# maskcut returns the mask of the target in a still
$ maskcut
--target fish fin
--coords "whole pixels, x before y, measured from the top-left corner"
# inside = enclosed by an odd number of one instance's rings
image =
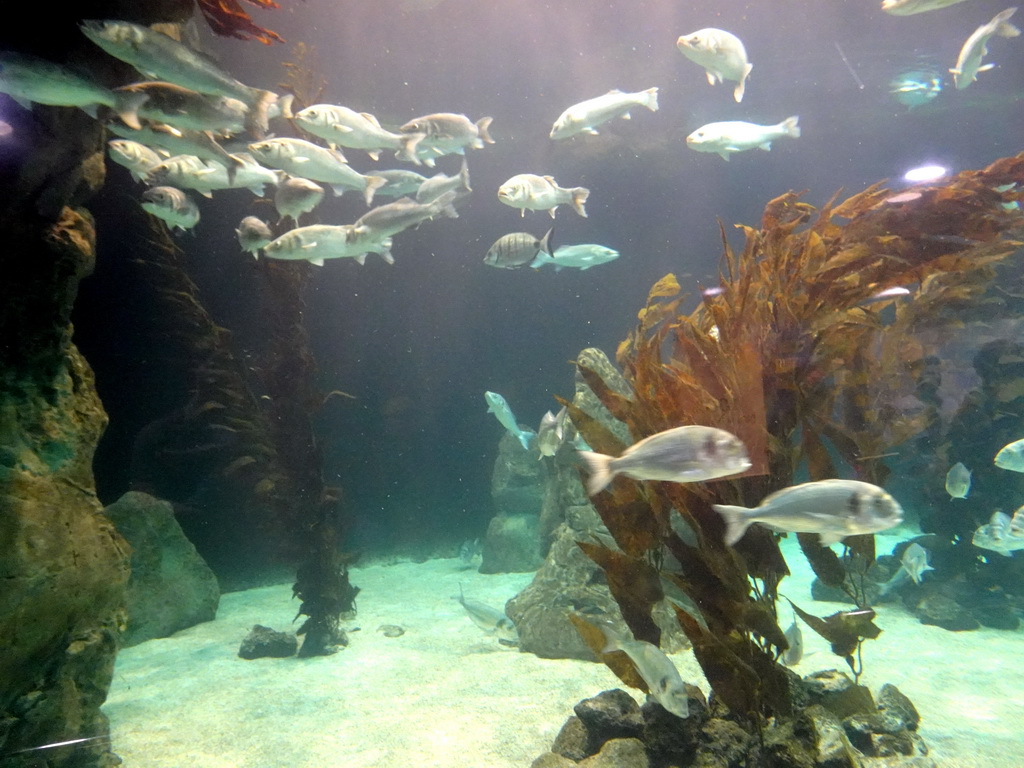
[[[759,145],[759,149],[763,150],[764,151],[771,151],[771,143],[772,142],[768,141]]]
[[[593,127],[588,126],[582,129],[581,128],[581,132],[590,135],[599,135],[599,132]]]
[[[142,126],[139,120],[138,111],[150,96],[144,92],[135,93],[123,92],[117,96],[116,103],[116,109],[118,116],[126,125],[135,130],[141,130]],[[95,111],[90,115],[95,118]]]
[[[787,118],[781,123],[781,127],[786,131],[787,136],[794,138],[798,138],[802,135],[798,123],[799,117],[794,115]]]
[[[716,74],[711,70],[706,70],[706,77],[709,84],[713,86],[716,84],[717,80]]]
[[[989,71],[995,68],[995,63],[991,62],[978,67],[976,71],[978,73],[982,72]]]
[[[521,212],[521,218],[525,218],[525,208],[521,208],[520,210]]]
[[[422,162],[417,155],[416,150],[420,142],[427,137],[425,133],[410,133],[402,136],[400,149],[395,152],[395,158],[409,161],[418,165]],[[432,161],[427,164],[432,167],[433,163]]]
[[[374,115],[370,113],[362,112],[358,114],[376,127],[381,128],[380,123]]]
[[[826,546],[839,542],[844,538],[845,534],[834,532],[823,532],[819,534],[821,545]]]
[[[387,179],[383,177],[368,175],[363,177],[365,181],[364,198],[368,208],[372,203],[375,191],[379,189],[387,184]]]
[[[631,116],[630,112],[625,112],[621,117],[626,120],[631,120]]]
[[[347,189],[346,187],[339,185],[328,185],[332,188],[333,194],[337,197],[341,197]]]
[[[15,96],[10,97],[23,108],[31,111],[33,103],[32,101],[23,97]]]
[[[586,486],[588,495],[592,496],[603,490],[611,481],[616,474],[610,465],[614,457],[590,451],[578,451],[578,455],[584,462],[590,475],[587,481]]]
[[[265,193],[265,188],[263,184],[249,186],[248,188],[255,196],[259,197],[263,197]]]
[[[366,252],[357,256],[353,257],[356,262],[361,265],[364,265],[366,260]]]
[[[283,96],[279,97],[278,102],[280,114],[283,117],[289,120],[295,118],[291,108],[295,98],[295,95],[291,93],[285,93]]]
[[[488,129],[494,119],[491,117],[484,117],[475,122],[479,134],[479,138],[485,143],[492,144],[496,143],[491,137]]]
[[[556,211],[558,206],[557,205],[547,210],[549,214],[553,220],[556,216]]]
[[[317,259],[308,260],[309,263],[315,266],[322,267],[324,266],[324,259],[319,258]]]
[[[380,252],[378,254],[383,261],[389,265],[393,265],[396,261],[390,251],[390,245]],[[389,241],[390,244],[390,238]]]
[[[470,180],[467,161],[464,155],[459,174],[459,177],[466,192],[471,192],[473,191],[470,185]]]
[[[530,431],[524,430],[519,430],[516,435],[517,438],[525,450],[529,451],[531,442],[535,434]]]
[[[724,150],[723,150],[718,152],[718,153],[725,161],[729,161],[730,160],[729,153]]]
[[[723,517],[726,527],[724,542],[727,546],[733,546],[741,539],[752,522],[751,509],[739,506],[714,504],[712,508]]]
[[[590,193],[590,189],[583,187],[576,187],[571,190],[572,197],[571,204],[574,210],[582,217],[586,218],[587,214],[585,209],[585,205]],[[552,217],[554,216],[552,208]]]
[[[621,650],[620,639],[614,629],[604,624],[597,624],[604,637],[605,644],[601,651],[602,654],[612,653]]]
[[[209,198],[207,199],[212,199],[213,197],[212,191],[208,190],[205,191],[201,190],[194,190],[196,191],[204,197]]]
[[[643,92],[645,96],[644,100],[642,101],[643,105],[651,111],[658,111],[659,107],[658,102],[658,87],[653,87],[648,89]]]
[[[553,225],[542,238],[539,245],[541,252],[548,254],[548,256],[552,256],[550,245],[550,239],[554,229]]]
[[[379,161],[380,155],[380,150],[373,150],[371,151],[367,151],[367,155],[374,161]]]
[[[734,98],[737,103],[741,103],[745,92],[745,83],[746,79],[749,75],[753,65],[749,63],[747,63],[737,85],[734,89]]]
[[[340,124],[332,124],[331,129],[339,133],[349,133],[354,130],[352,127]]]

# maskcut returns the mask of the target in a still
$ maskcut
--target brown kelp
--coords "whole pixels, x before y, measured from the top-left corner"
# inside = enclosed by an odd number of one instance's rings
[[[775,615],[780,583],[789,572],[774,533],[754,525],[734,549],[723,545],[723,523],[711,504],[754,506],[767,494],[792,484],[799,469],[815,480],[845,475],[879,484],[887,479],[886,457],[925,428],[934,409],[917,399],[931,350],[919,338],[921,329],[957,323],[960,314],[986,300],[995,265],[1018,249],[1024,218],[1016,203],[1024,196],[1024,154],[999,160],[983,170],[963,172],[941,183],[895,194],[879,183],[839,203],[835,197],[817,210],[792,191],[767,203],[759,229],[742,225],[743,246],[734,250],[722,226],[723,257],[719,285],[702,290],[696,310],[682,315],[680,286],[672,274],[655,284],[632,332],[618,348],[618,361],[633,393],[616,392],[581,360],[577,369],[604,405],[639,439],[685,423],[727,428],[746,442],[753,465],[743,478],[704,484],[642,483],[620,478],[592,501],[622,552],[587,543],[583,550],[605,570],[609,586],[636,638],[658,644],[659,631],[649,615],[666,581],[678,587],[701,609],[698,617],[677,608],[677,616],[715,693],[735,713],[756,719],[792,710],[790,686],[778,657],[787,645]],[[880,634],[864,592],[864,574],[874,559],[873,535],[848,537],[843,559],[819,544],[816,536],[800,534],[798,539],[819,580],[846,591],[858,608],[823,618],[797,611],[853,668],[862,640]],[[626,447],[601,423],[570,405],[575,425],[595,450],[616,455]],[[693,536],[680,536],[669,515],[679,514]]]
[[[198,6],[215,34],[244,40],[255,39],[265,44],[284,41],[276,32],[257,25],[252,19],[239,0],[197,0]],[[252,5],[263,8],[280,8],[279,4],[273,0],[245,0]]]

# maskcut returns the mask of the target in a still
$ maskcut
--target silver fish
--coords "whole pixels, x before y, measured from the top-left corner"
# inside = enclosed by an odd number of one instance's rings
[[[1007,470],[1017,472],[1024,472],[1024,439],[1020,439],[1006,445],[998,452],[994,458],[994,462],[995,466]]]
[[[799,138],[801,134],[797,116],[793,116],[775,125],[766,126],[742,121],[728,121],[705,124],[686,137],[687,147],[699,152],[717,153],[728,162],[731,154],[757,148],[768,151],[773,141],[784,137]]]
[[[973,534],[972,542],[974,546],[996,552],[1007,557],[1012,557],[1012,552],[1024,549],[1024,536],[1015,535],[1010,529],[1011,517],[997,510],[990,518],[990,522],[979,527]]]
[[[392,236],[428,220],[441,216],[458,219],[458,214],[452,203],[458,194],[453,191],[444,194],[429,204],[418,203],[410,198],[405,198],[371,209],[354,223],[355,230],[359,232],[371,232],[379,236]]]
[[[459,194],[467,194],[472,192],[467,164],[464,157],[460,173],[454,176],[439,173],[424,181],[416,191],[415,198],[417,202],[425,204],[432,202],[442,195],[449,191],[455,191]]]
[[[916,584],[921,584],[923,572],[935,570],[928,564],[928,551],[919,544],[913,541],[904,551],[901,561],[901,566],[913,581]]]
[[[380,151],[386,149],[394,151],[398,155],[404,155],[409,159],[415,156],[416,146],[425,136],[421,133],[393,133],[382,128],[376,117],[367,113],[360,113],[343,106],[326,104],[317,104],[306,108],[295,114],[294,119],[302,128],[334,145],[363,150],[374,160],[379,159]]]
[[[699,482],[723,477],[743,472],[751,466],[745,446],[740,439],[728,432],[712,427],[693,425],[667,430],[643,439],[627,449],[617,458],[588,451],[578,451],[591,475],[587,483],[587,493],[592,496],[604,489],[616,475],[621,474],[639,480],[655,480],[675,482]]]
[[[945,489],[952,499],[966,499],[969,493],[971,485],[971,471],[961,462],[957,462],[948,471],[945,480]]]
[[[954,76],[954,82],[957,89],[964,89],[977,79],[977,74],[982,71],[986,71],[995,67],[992,63],[981,65],[982,59],[988,54],[987,45],[991,37],[996,36],[1009,38],[1019,36],[1021,31],[1007,20],[1017,11],[1014,6],[997,14],[987,23],[978,27],[965,42],[959,54],[955,67],[949,70]]]
[[[391,169],[393,170],[377,171],[373,174],[385,178],[387,183],[376,191],[376,197],[382,197],[399,198],[414,195],[419,188],[428,179],[417,172],[402,169]]]
[[[791,624],[784,634],[789,646],[783,653],[781,657],[781,662],[787,666],[796,666],[802,659],[804,648],[802,631],[795,616]]]
[[[635,93],[625,93],[616,89],[601,96],[578,103],[566,109],[555,122],[549,134],[550,138],[556,140],[563,139],[582,133],[597,135],[596,127],[617,117],[630,120],[630,111],[637,106],[642,106],[653,112],[658,110],[658,88],[654,87]]]
[[[264,247],[263,252],[264,257],[282,260],[305,261],[317,266],[323,266],[325,259],[352,258],[362,266],[368,253],[377,253],[389,264],[394,262],[390,252],[391,241],[390,237],[373,237],[355,232],[353,225],[311,225],[290,230]]]
[[[169,226],[183,230],[190,229],[196,225],[200,219],[200,212],[194,201],[185,193],[179,189],[168,186],[156,186],[143,192],[141,205],[143,209],[166,222]]]
[[[244,131],[248,108],[244,102],[234,98],[205,94],[171,83],[156,81],[146,81],[116,88],[115,93],[134,97],[138,100],[135,110],[135,120],[127,119],[124,111],[119,116],[130,126],[138,124],[138,117],[172,126],[181,130],[208,131],[223,135],[229,135]]]
[[[881,8],[885,12],[894,15],[911,15],[929,11],[941,9],[965,1],[963,0],[882,0]]]
[[[502,269],[514,269],[530,265],[543,254],[551,257],[550,244],[550,239],[553,229],[549,229],[547,233],[539,240],[531,234],[523,232],[509,233],[498,239],[488,250],[483,260],[486,265]]]
[[[113,139],[108,141],[108,154],[113,161],[125,167],[130,171],[132,178],[138,181],[144,181],[152,168],[159,164],[163,159],[156,151],[138,142],[126,139]]]
[[[740,540],[749,526],[754,523],[761,523],[777,531],[819,533],[822,545],[829,545],[849,536],[885,530],[899,525],[903,519],[903,511],[898,502],[881,488],[869,483],[851,480],[832,479],[810,482],[785,488],[766,497],[753,509],[728,505],[713,505],[714,509],[722,515],[726,524],[725,543],[731,546]]]
[[[1016,510],[1008,525],[1008,534],[1015,537],[1024,537],[1024,505]]]
[[[519,174],[510,178],[499,187],[498,198],[502,203],[521,210],[521,215],[525,216],[525,210],[547,210],[553,219],[557,208],[561,204],[569,204],[577,214],[583,217],[587,217],[585,205],[591,191],[584,187],[563,188],[559,186],[552,176],[541,176],[534,174]]]
[[[488,391],[483,394],[488,405],[487,412],[494,414],[499,423],[511,434],[518,439],[524,449],[529,450],[531,441],[534,437],[534,433],[529,430],[523,430],[519,428],[517,421],[510,407],[504,397],[497,393]]]
[[[227,167],[219,162],[207,161],[195,156],[178,156],[172,157],[151,168],[148,178],[149,183],[169,185],[184,189],[191,189],[207,197],[212,197],[212,192],[219,190],[241,188],[248,189],[255,195],[262,197],[266,186],[279,184],[282,173],[262,167],[246,154],[232,155],[237,162],[233,165],[234,173],[230,173]]]
[[[481,629],[488,634],[493,635],[506,644],[517,645],[519,640],[516,628],[512,621],[505,613],[474,599],[466,599],[460,583],[460,595],[456,598],[463,607],[471,620]]]
[[[685,719],[689,716],[688,697],[685,685],[674,663],[656,646],[648,642],[624,637],[607,625],[599,625],[605,639],[605,645],[601,653],[623,652],[628,656],[647,685],[650,697],[673,715]]]
[[[610,248],[595,244],[561,245],[550,257],[540,254],[531,266],[537,268],[547,265],[553,266],[556,272],[560,271],[565,268],[577,268],[583,271],[619,258],[620,253]]]
[[[545,456],[554,456],[565,440],[567,416],[567,409],[564,405],[557,414],[553,414],[548,410],[542,418],[537,433],[537,444],[540,455],[538,459]]]
[[[193,155],[212,162],[219,162],[230,168],[234,165],[239,165],[239,161],[222,148],[209,132],[185,131],[164,125],[153,125],[136,130],[119,123],[114,122],[107,125],[108,130],[119,137],[138,142],[146,146],[166,151],[170,156],[181,155]]]
[[[339,152],[325,148],[304,140],[291,138],[274,138],[248,145],[249,150],[258,158],[269,166],[283,170],[292,175],[327,184],[331,186],[335,194],[340,196],[347,189],[361,192],[367,205],[371,205],[376,190],[386,184],[386,179],[372,175],[364,175],[351,168]]]
[[[277,185],[274,198],[275,207],[282,219],[291,218],[297,226],[301,215],[310,212],[318,206],[324,197],[324,188],[306,178],[288,178]]]
[[[745,91],[745,82],[751,71],[753,65],[749,63],[745,48],[740,38],[733,34],[717,28],[705,28],[689,34],[681,36],[677,39],[677,47],[682,54],[705,69],[708,82],[712,85],[729,80],[738,82],[733,94],[736,102],[741,102]]]
[[[482,549],[480,538],[470,540],[465,540],[460,546],[458,556],[461,562],[466,565],[471,565],[474,560],[480,557]]]
[[[236,233],[239,244],[244,251],[251,253],[258,258],[258,252],[273,240],[273,235],[267,224],[255,216],[246,216],[240,223]]]
[[[439,157],[450,154],[464,154],[467,147],[479,149],[494,142],[489,133],[489,127],[493,118],[485,117],[473,122],[463,114],[447,113],[436,113],[415,118],[398,129],[404,134],[422,136],[419,140],[404,147],[396,156],[414,162],[425,162],[429,167]]]

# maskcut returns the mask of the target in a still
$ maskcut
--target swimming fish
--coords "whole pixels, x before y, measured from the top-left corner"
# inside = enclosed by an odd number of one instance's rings
[[[494,118],[484,117],[474,122],[463,114],[447,113],[435,113],[413,119],[400,127],[400,132],[410,136],[423,135],[418,141],[407,143],[395,157],[418,163],[422,161],[431,167],[436,158],[450,154],[464,154],[467,147],[479,149],[494,142],[489,133],[489,126]]]
[[[407,197],[371,209],[354,223],[354,231],[372,233],[376,236],[392,236],[426,221],[439,217],[459,218],[453,203],[457,196],[457,192],[449,191],[430,203],[422,204]]]
[[[965,42],[959,54],[955,67],[949,70],[954,76],[954,82],[957,89],[964,89],[977,79],[977,73],[991,69],[996,65],[990,63],[982,66],[982,59],[988,54],[987,45],[991,37],[996,36],[1009,38],[1019,36],[1021,31],[1007,20],[1017,11],[1016,7],[1010,7],[997,14],[987,23],[978,27]]]
[[[547,410],[542,418],[537,433],[537,446],[540,454],[538,460],[545,456],[554,456],[564,441],[567,416],[567,409],[564,405],[556,415]]]
[[[977,547],[993,551],[1007,557],[1012,557],[1012,552],[1024,549],[1024,536],[1015,534],[1011,529],[1011,517],[1000,511],[995,511],[991,517],[989,523],[983,525],[976,529],[972,538],[972,544]]]
[[[471,193],[470,181],[467,163],[464,157],[459,175],[451,176],[441,173],[436,174],[422,183],[416,191],[415,196],[416,201],[423,204],[432,202],[447,192],[454,191],[461,195]]]
[[[294,115],[295,122],[308,132],[323,139],[332,144],[365,151],[373,160],[378,160],[382,150],[388,149],[411,158],[415,156],[416,145],[424,138],[425,134],[412,132],[403,134],[391,132],[382,128],[376,117],[368,113],[360,113],[344,106],[327,104],[315,104],[300,111]]]
[[[519,640],[516,628],[512,621],[505,613],[474,599],[466,599],[460,583],[460,595],[456,598],[463,607],[471,620],[481,629],[488,634],[493,635],[505,644],[517,645]]]
[[[601,653],[623,652],[628,656],[647,685],[650,697],[673,715],[685,719],[689,715],[687,691],[676,666],[658,647],[648,642],[622,636],[609,626],[602,624],[598,626],[605,637],[605,645]]]
[[[126,139],[113,139],[108,141],[108,154],[113,161],[127,168],[135,181],[143,181],[148,175],[151,169],[164,160],[156,151],[138,142]]]
[[[578,268],[583,271],[619,258],[620,253],[610,248],[595,244],[562,245],[552,254],[539,254],[530,266],[536,269],[549,264],[558,272],[565,268]]]
[[[555,122],[549,134],[550,139],[563,139],[582,133],[597,135],[596,126],[618,117],[629,119],[631,110],[637,106],[643,106],[653,112],[658,110],[658,88],[654,87],[635,93],[625,93],[616,89],[601,96],[578,103],[565,110]]]
[[[948,470],[945,481],[945,489],[952,499],[966,499],[970,490],[972,472],[961,462],[957,462]]]
[[[177,228],[182,230],[191,229],[200,221],[200,212],[194,201],[184,192],[174,187],[166,186],[155,186],[143,192],[141,205],[143,209],[166,222],[172,229]]]
[[[1024,537],[1024,505],[1016,510],[1008,526],[1008,532],[1011,536],[1020,537]]]
[[[804,648],[802,631],[795,616],[792,622],[784,634],[789,646],[781,655],[780,660],[787,666],[794,666],[801,661],[803,654]]]
[[[237,238],[242,250],[252,254],[258,258],[258,252],[273,240],[273,235],[267,224],[255,216],[246,216],[240,223],[236,233]]]
[[[248,108],[245,103],[235,98],[205,94],[171,83],[159,81],[146,81],[116,88],[115,93],[134,97],[138,100],[130,116],[123,109],[119,116],[130,126],[138,128],[138,118],[169,125],[182,130],[209,131],[222,135],[230,135],[244,131],[248,114]]]
[[[274,259],[307,261],[316,266],[323,266],[326,259],[352,258],[362,266],[368,253],[377,253],[388,264],[394,263],[390,253],[391,237],[356,232],[354,225],[311,225],[290,230],[263,247],[263,256]]]
[[[963,0],[882,0],[881,7],[883,11],[893,15],[910,15],[944,8],[965,1]]]
[[[777,531],[819,533],[822,544],[827,546],[849,536],[885,530],[899,525],[903,519],[903,510],[897,501],[880,487],[862,481],[830,479],[805,483],[785,488],[767,496],[753,509],[728,505],[713,505],[714,509],[721,514],[726,524],[725,543],[730,547],[740,540],[749,526],[754,523],[761,523]]]
[[[250,144],[249,149],[255,157],[270,167],[282,170],[291,175],[330,185],[335,194],[340,196],[347,190],[362,192],[367,206],[371,205],[375,190],[385,185],[386,179],[372,175],[364,175],[351,168],[342,154],[305,140],[292,138],[273,138]]]
[[[557,208],[560,204],[569,204],[581,217],[587,217],[585,205],[590,193],[589,189],[582,187],[564,188],[559,186],[552,176],[541,176],[533,174],[519,174],[509,179],[499,187],[498,197],[501,202],[511,207],[521,209],[521,215],[525,217],[525,210],[547,210],[553,219]]]
[[[482,551],[481,540],[477,538],[472,540],[466,539],[460,546],[458,556],[461,562],[466,565],[471,565],[473,561],[481,555]]]
[[[929,71],[915,70],[903,73],[892,80],[889,85],[889,92],[902,104],[912,109],[932,101],[942,92],[942,81],[938,74]]]
[[[274,203],[281,219],[291,218],[298,227],[300,215],[310,212],[318,206],[324,197],[324,189],[319,185],[305,178],[288,178],[278,184],[274,196]]]
[[[239,188],[249,189],[255,196],[263,197],[266,185],[277,185],[284,174],[259,165],[249,154],[237,154],[233,156],[237,162],[234,166],[234,174],[229,173],[228,168],[219,162],[206,160],[195,156],[177,156],[169,158],[152,167],[147,178],[148,183],[169,185],[183,189],[191,189],[207,197],[212,197],[212,191]]]
[[[1004,446],[996,455],[994,459],[994,463],[997,467],[1011,471],[1018,472],[1024,472],[1024,439],[1020,439]]]
[[[502,395],[488,391],[483,394],[488,405],[487,412],[493,413],[501,425],[511,434],[518,439],[524,449],[529,450],[531,441],[534,437],[534,433],[530,430],[524,430],[519,428],[517,421],[509,405]]]
[[[759,148],[767,151],[771,149],[771,142],[784,137],[799,138],[801,134],[797,116],[793,116],[775,125],[767,126],[741,121],[731,121],[708,123],[686,137],[687,146],[696,151],[718,153],[724,160],[729,160],[729,154]]]
[[[736,35],[720,29],[706,28],[678,38],[677,47],[683,55],[692,61],[705,68],[708,81],[711,85],[728,80],[739,82],[734,89],[734,100],[741,103],[745,90],[745,82],[751,71],[753,65],[749,63],[743,42]]]
[[[386,185],[377,189],[375,194],[376,198],[384,197],[399,198],[407,196],[414,196],[419,188],[427,179],[423,176],[413,171],[402,169],[390,169],[392,170],[377,171],[373,174],[386,179]]]
[[[209,132],[203,132],[182,130],[161,124],[149,126],[136,130],[117,122],[112,122],[107,124],[107,130],[119,137],[135,141],[149,147],[164,151],[170,156],[183,155],[193,155],[209,161],[222,163],[229,168],[240,163],[221,146]]]
[[[901,561],[901,566],[914,582],[916,584],[921,584],[923,572],[935,570],[928,563],[928,551],[916,542],[912,542],[904,551]]]
[[[497,240],[488,250],[483,260],[486,265],[502,269],[515,269],[529,265],[533,267],[542,254],[550,258],[550,239],[553,227],[539,240],[530,233],[520,232],[506,234]]]
[[[587,484],[587,493],[592,496],[604,489],[616,475],[621,474],[639,480],[658,480],[684,483],[710,480],[744,472],[751,466],[745,446],[739,438],[724,430],[705,426],[691,425],[670,429],[645,438],[628,448],[617,458],[589,451],[578,451],[590,474]]]

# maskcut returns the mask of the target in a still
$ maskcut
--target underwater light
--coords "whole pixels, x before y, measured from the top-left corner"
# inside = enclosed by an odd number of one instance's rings
[[[720,287],[711,287],[706,289],[702,290],[702,295],[706,298],[711,298],[720,295],[724,292],[724,288]]]
[[[921,182],[934,181],[945,177],[948,173],[948,169],[938,165],[924,165],[910,170],[905,173],[903,177],[905,181],[912,182]]]
[[[0,119],[0,140],[7,138],[13,134],[13,127],[8,123]]]

